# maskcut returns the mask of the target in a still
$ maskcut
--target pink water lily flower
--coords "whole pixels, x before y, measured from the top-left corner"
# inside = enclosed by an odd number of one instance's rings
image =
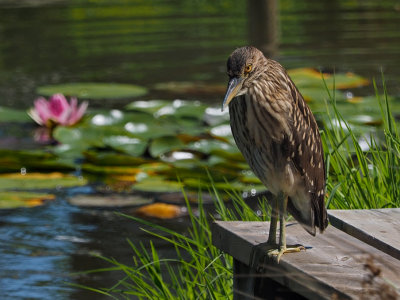
[[[81,119],[85,112],[88,106],[88,102],[86,101],[82,102],[78,108],[78,102],[76,98],[72,97],[69,103],[63,94],[55,94],[50,97],[48,101],[42,97],[39,98],[34,101],[34,109],[32,107],[28,113],[34,121],[40,125],[45,126],[51,128],[57,125],[70,126],[75,124]]]

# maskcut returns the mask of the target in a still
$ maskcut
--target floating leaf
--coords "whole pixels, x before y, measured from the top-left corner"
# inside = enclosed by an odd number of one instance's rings
[[[214,182],[213,185],[216,188],[222,190],[227,190],[227,191],[231,190],[244,191],[248,189],[248,185],[242,183],[238,181],[232,181],[230,182]],[[208,181],[204,181],[194,178],[186,178],[188,179],[184,179],[184,183],[185,187],[196,189],[202,188],[204,189],[208,189],[210,185]]]
[[[298,88],[301,89],[301,87],[313,87],[324,88],[323,78],[330,89],[334,88],[338,89],[347,89],[362,86],[368,85],[370,82],[366,79],[362,77],[349,72],[345,73],[329,74],[320,72],[314,69],[308,68],[301,68],[297,69],[288,70],[288,73]]]
[[[136,157],[124,154],[107,151],[103,151],[99,152],[95,151],[85,151],[84,155],[87,162],[97,166],[136,166],[150,162],[146,159],[141,157]]]
[[[141,156],[145,151],[147,147],[147,143],[144,141],[137,138],[134,138],[122,135],[117,135],[119,136],[113,136],[105,137],[103,140],[104,144],[122,152],[135,156]]]
[[[99,195],[78,195],[68,199],[68,202],[73,205],[84,207],[125,207],[138,206],[151,203],[152,199],[136,195],[111,194],[103,194]]]
[[[136,167],[120,166],[104,166],[85,163],[85,164],[82,165],[82,169],[84,172],[96,174],[104,174],[102,175],[110,174],[135,175],[142,172],[141,168]]]
[[[31,120],[29,116],[26,111],[5,107],[0,107],[0,122],[27,122]]]
[[[14,191],[9,191],[5,192],[0,192],[0,209],[10,209],[22,207],[32,207],[44,204],[46,200],[47,201],[56,199],[54,195],[50,194],[39,193]]]
[[[155,203],[148,205],[144,206],[137,209],[136,212],[137,213],[144,216],[162,219],[170,219],[178,217],[187,211],[183,208],[175,205],[163,203]]]
[[[163,162],[156,162],[152,163],[144,164],[140,165],[140,169],[144,172],[150,175],[161,174],[169,173],[174,170],[173,169],[171,165]]]
[[[373,126],[378,126],[382,124],[383,122],[381,116],[374,116],[376,117],[369,115],[355,115],[348,118],[345,119],[347,119],[349,123],[356,124],[368,125]]]
[[[206,108],[204,116],[204,121],[208,124],[212,126],[220,125],[222,123],[228,123],[230,118],[229,113],[227,109],[223,111],[222,111],[220,106],[218,107],[210,107]]]
[[[85,179],[76,177],[71,175],[66,175],[62,173],[56,172],[51,173],[28,173],[24,175],[20,173],[4,174],[0,174],[0,189],[48,189],[62,187],[69,187],[86,185],[88,183]]]
[[[145,123],[141,122],[136,122],[136,120],[128,122],[124,126],[125,131],[129,133],[133,136],[138,137],[142,139],[148,139],[161,137],[176,134],[176,130],[177,126],[173,127],[174,124],[168,122],[157,120],[152,119],[151,121]]]
[[[164,106],[170,104],[170,101],[162,100],[147,100],[145,101],[136,101],[131,103],[126,106],[126,109],[130,110],[134,110],[148,113],[152,115]]]
[[[14,172],[21,171],[22,168],[29,171],[38,170],[74,170],[75,168],[73,161],[58,158],[57,156],[51,153],[43,151],[38,150],[30,151],[23,151],[0,149],[0,171],[5,172]]]
[[[37,93],[44,96],[50,96],[57,93],[61,93],[67,96],[74,96],[79,98],[88,99],[113,99],[122,98],[137,97],[145,95],[147,93],[147,89],[143,87],[135,85],[127,84],[105,83],[68,83],[66,84],[52,85],[39,87],[37,90]]]
[[[182,190],[182,184],[176,181],[173,181],[167,180],[162,177],[159,177],[153,176],[151,177],[145,178],[145,179],[135,184],[133,188],[134,190],[148,192],[177,192]]]
[[[174,136],[167,136],[165,137],[161,137],[153,140],[150,145],[149,150],[150,153],[152,157],[158,157],[163,154],[170,151],[177,150],[184,146],[184,143],[178,138]]]
[[[356,88],[361,86],[365,86],[370,84],[370,81],[360,76],[350,72],[346,72],[348,73],[341,73],[333,74],[329,77],[326,80],[327,85],[331,88],[335,87],[338,89],[347,89]]]
[[[202,104],[198,101],[191,101],[175,100],[164,105],[157,110],[154,114],[157,118],[158,117],[169,115],[173,115],[176,118],[183,118],[181,117],[189,118],[202,119],[205,110],[207,106]]]
[[[299,90],[303,97],[305,101],[309,102],[314,101],[318,101],[322,102],[325,106],[325,102],[328,102],[329,99],[329,95],[326,89],[322,86],[320,87],[299,87]],[[335,91],[335,99],[338,100],[344,100],[346,99],[343,93],[339,91]]]

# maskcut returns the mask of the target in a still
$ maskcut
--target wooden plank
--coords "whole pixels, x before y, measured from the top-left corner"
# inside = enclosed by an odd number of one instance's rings
[[[380,209],[358,210],[329,210],[328,212],[330,221],[333,226],[362,241],[400,260],[400,208],[395,208],[391,209]]]
[[[283,255],[279,264],[269,261],[265,255],[266,251],[263,245],[267,240],[269,226],[269,222],[230,222],[216,221],[212,228],[213,244],[220,249],[255,270],[262,268],[265,275],[288,287],[292,290],[309,299],[347,299],[360,299],[360,295],[369,288],[366,284],[371,272],[364,266],[368,258],[372,256],[374,265],[381,270],[382,278],[381,282],[387,281],[393,284],[395,291],[400,294],[400,261],[359,240],[331,226],[328,227],[324,234],[314,237],[310,235],[296,223],[290,223],[287,227],[287,244],[302,244],[308,249],[299,253],[292,253]],[[370,287],[375,289],[380,287]]]

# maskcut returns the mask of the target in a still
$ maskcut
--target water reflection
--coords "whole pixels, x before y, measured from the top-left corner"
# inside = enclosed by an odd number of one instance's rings
[[[183,1],[168,2],[156,0],[146,3],[137,0],[123,1],[48,1],[46,5],[16,8],[0,6],[0,97],[3,105],[27,107],[34,98],[36,87],[46,84],[89,81],[102,82],[137,83],[151,88],[157,83],[169,81],[204,81],[212,83],[225,83],[225,60],[234,48],[250,43],[259,46],[272,56],[278,58],[287,67],[319,67],[341,71],[352,71],[369,78],[380,76],[380,68],[384,70],[393,93],[399,93],[400,59],[399,5],[396,0],[374,1],[308,1],[280,0],[277,8],[279,15],[270,14],[277,0],[262,1],[267,4],[262,8],[254,5],[254,1]],[[164,93],[153,90],[146,98],[162,97]],[[113,107],[122,103],[118,101],[111,103],[98,102],[97,105]],[[220,97],[207,95],[205,100],[215,100]]]

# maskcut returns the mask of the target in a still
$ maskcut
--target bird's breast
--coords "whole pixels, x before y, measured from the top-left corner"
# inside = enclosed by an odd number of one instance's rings
[[[284,130],[277,120],[263,107],[258,104],[250,95],[243,95],[232,101],[230,105],[230,114],[232,134],[239,149],[255,174],[273,193],[273,189],[280,188],[284,185],[287,187],[292,185],[293,179],[293,173],[289,163],[282,150]]]

